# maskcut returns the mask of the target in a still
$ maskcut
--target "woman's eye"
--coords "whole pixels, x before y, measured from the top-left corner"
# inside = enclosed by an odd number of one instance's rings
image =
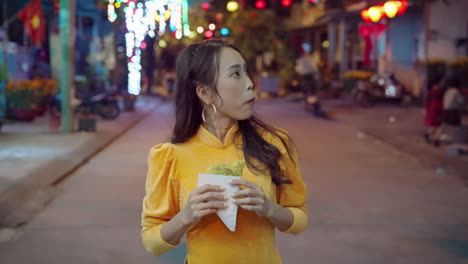
[[[237,71],[233,73],[232,76],[239,77],[240,77],[240,73],[241,72]]]

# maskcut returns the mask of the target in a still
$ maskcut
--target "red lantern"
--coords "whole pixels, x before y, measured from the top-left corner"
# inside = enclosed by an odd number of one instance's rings
[[[287,7],[291,6],[292,4],[292,0],[281,0],[281,2],[282,6]]]
[[[210,4],[208,3],[204,3],[201,5],[202,9],[206,11],[210,9]]]
[[[408,1],[406,0],[397,0],[396,3],[398,7],[398,10],[397,15],[399,16],[403,15],[406,11],[408,7]]]
[[[263,0],[257,0],[255,3],[255,7],[258,9],[264,9],[266,6],[266,2]]]
[[[369,16],[372,22],[377,22],[381,19],[382,15],[381,8],[377,6],[373,6],[369,8],[368,11]]]
[[[363,20],[363,21],[367,23],[367,22],[371,22],[371,20],[368,13],[368,9],[365,9],[361,11],[361,17]]]
[[[383,6],[383,10],[387,17],[392,18],[397,14],[399,9],[398,10],[398,5],[396,1],[387,1]]]

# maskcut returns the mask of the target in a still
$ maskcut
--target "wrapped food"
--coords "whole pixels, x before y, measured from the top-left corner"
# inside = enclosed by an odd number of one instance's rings
[[[241,177],[243,168],[245,163],[242,159],[231,164],[216,164],[209,168],[207,174],[199,174],[198,181],[198,186],[202,186],[206,184],[217,185],[222,186],[226,189],[224,190],[223,195],[230,197],[232,193],[239,191],[240,187],[236,185],[229,184],[229,180],[238,179]],[[234,232],[236,228],[236,222],[238,206],[231,201],[229,201],[228,207],[217,211],[217,215],[219,216],[221,220],[224,224],[229,230]]]

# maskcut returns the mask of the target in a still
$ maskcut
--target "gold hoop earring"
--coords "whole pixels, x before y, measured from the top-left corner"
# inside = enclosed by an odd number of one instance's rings
[[[211,104],[212,107],[214,111],[215,117],[217,113],[217,110],[214,104]]]
[[[205,122],[206,124],[205,111],[206,107],[204,106],[203,105],[202,114],[202,118],[203,122]]]
[[[205,111],[206,107],[204,106],[203,105],[202,114],[202,118],[203,122],[205,122],[206,124],[207,120],[206,122]],[[214,119],[216,119],[217,114],[217,110],[214,104],[211,104],[212,107],[214,112]]]

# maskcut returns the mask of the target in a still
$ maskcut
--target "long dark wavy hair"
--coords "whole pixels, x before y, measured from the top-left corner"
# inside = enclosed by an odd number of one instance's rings
[[[175,123],[171,142],[175,144],[186,142],[195,135],[202,124],[202,115],[203,105],[196,92],[197,85],[206,85],[212,89],[218,94],[216,84],[220,58],[220,53],[223,48],[231,48],[241,53],[235,46],[226,43],[220,40],[208,40],[187,46],[178,56],[176,64],[177,77],[176,78],[174,99],[175,101]],[[261,136],[260,131],[270,133],[275,137],[279,139],[286,148],[288,153],[288,158],[292,160],[291,151],[293,142],[288,135],[263,122],[254,116],[246,120],[239,120],[238,123],[239,130],[236,132],[236,136],[242,136],[242,148],[247,166],[253,173],[261,173],[268,170],[274,183],[278,186],[292,183],[280,168],[280,160],[284,158],[277,147],[269,143]],[[258,161],[257,166],[253,161]],[[283,138],[278,134],[283,134]]]

